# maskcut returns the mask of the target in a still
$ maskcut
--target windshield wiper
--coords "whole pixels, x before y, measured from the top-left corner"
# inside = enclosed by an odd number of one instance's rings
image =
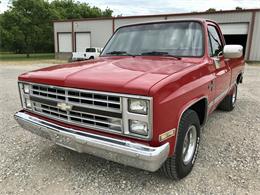
[[[110,51],[112,52],[108,52],[105,54],[116,55],[124,55],[135,56],[131,54],[130,54],[125,51]]]
[[[172,55],[167,52],[156,51],[153,51],[149,52],[145,52],[140,54],[143,55],[147,55],[158,56],[162,56],[171,57],[175,58],[179,60],[182,58],[180,57],[179,57]]]

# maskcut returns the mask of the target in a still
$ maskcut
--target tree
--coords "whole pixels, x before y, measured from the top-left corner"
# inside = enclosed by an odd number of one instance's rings
[[[235,9],[238,10],[242,10],[242,8],[237,6]]]
[[[111,16],[113,11],[108,8],[103,11],[97,7],[94,6],[94,7],[89,6],[89,4],[85,3],[74,2],[74,0],[55,0],[50,3],[52,9],[54,9],[57,13],[58,11],[58,17],[61,19],[76,19],[81,18],[98,17],[102,16],[103,17],[109,17]]]
[[[103,11],[96,7],[92,7],[85,3],[80,3],[73,0],[55,0],[50,3],[46,0],[12,0],[12,6],[0,16],[1,47],[7,50],[16,52],[17,53],[26,53],[28,58],[30,53],[37,52],[53,52],[53,35],[52,20],[61,19],[73,19],[93,17],[107,17],[111,16],[113,11],[107,8]]]
[[[216,12],[216,9],[214,8],[210,8],[207,10],[205,11],[211,13],[212,12]]]

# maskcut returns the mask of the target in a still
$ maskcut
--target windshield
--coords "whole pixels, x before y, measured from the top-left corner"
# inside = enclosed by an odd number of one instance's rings
[[[202,56],[204,51],[203,45],[203,41],[202,36],[203,36],[201,24],[197,22],[188,22],[174,22],[160,23],[146,24],[133,26],[129,26],[121,28],[117,31],[111,39],[103,50],[102,55],[165,55],[165,54],[174,56],[179,57],[195,57]]]

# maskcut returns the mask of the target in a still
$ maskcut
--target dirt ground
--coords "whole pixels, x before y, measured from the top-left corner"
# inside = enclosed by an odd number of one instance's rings
[[[13,118],[13,114],[20,109],[20,102],[17,87],[17,77],[20,73],[48,65],[25,64],[15,65],[8,63],[0,65],[0,194],[119,194],[260,194],[260,70],[260,66],[247,66],[243,84],[239,86],[237,106],[232,112],[215,111],[209,118],[203,130],[198,158],[191,174],[183,180],[177,182],[169,180],[157,173],[151,173],[104,160],[90,155],[77,153],[55,145],[50,142],[25,131],[17,125]]]

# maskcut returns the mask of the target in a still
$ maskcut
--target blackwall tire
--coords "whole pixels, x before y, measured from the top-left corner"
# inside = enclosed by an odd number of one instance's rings
[[[234,85],[233,89],[232,89],[231,93],[226,96],[219,105],[218,107],[220,110],[227,111],[232,111],[234,108],[236,104],[237,98],[237,85]]]
[[[181,179],[188,175],[191,171],[195,162],[198,152],[198,148],[200,140],[200,122],[198,116],[196,112],[192,110],[188,110],[184,112],[180,121],[177,138],[177,142],[174,155],[173,156],[168,158],[162,166],[160,170],[167,177],[172,179],[177,180]],[[189,137],[188,142],[188,148],[187,148],[187,136]],[[186,155],[188,151],[190,152],[189,156]],[[195,136],[197,136],[192,138],[191,135]],[[188,150],[187,149],[189,149],[189,147],[192,147]],[[193,140],[193,142],[189,141]]]

